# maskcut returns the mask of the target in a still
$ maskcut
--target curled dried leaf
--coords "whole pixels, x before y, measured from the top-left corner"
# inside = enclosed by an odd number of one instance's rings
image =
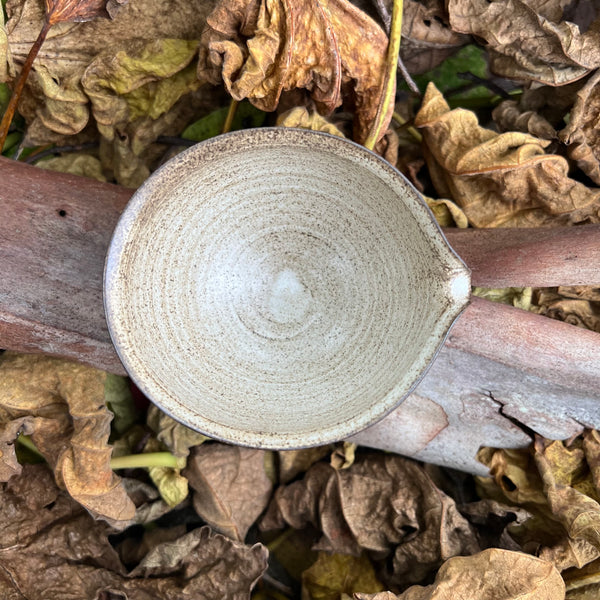
[[[0,484],[0,524],[3,534],[0,544],[0,574],[0,593],[3,598],[26,598],[34,600],[62,600],[66,598],[125,598],[129,600],[146,600],[150,598],[191,598],[247,600],[254,585],[267,567],[267,549],[258,543],[250,547],[228,539],[203,527],[182,535],[180,527],[166,535],[155,535],[146,539],[147,552],[135,568],[128,572],[107,537],[112,531],[106,524],[97,522],[64,492],[57,489],[45,465],[25,465],[23,473],[6,484]]]
[[[427,161],[433,182],[440,196],[452,198],[463,210],[471,224],[476,227],[557,225],[585,222],[598,222],[600,218],[600,190],[592,189],[568,177],[568,163],[563,157],[544,153],[549,142],[524,133],[512,132],[502,134],[480,127],[473,112],[462,109],[451,110],[443,97],[433,84],[429,84],[422,106],[414,121],[423,133]]]
[[[119,478],[110,468],[111,449],[108,443],[112,416],[105,404],[105,372],[52,357],[5,353],[0,359],[0,452],[0,473],[3,480],[21,471],[14,454],[14,443],[18,433],[29,435],[40,452],[53,468],[58,485],[95,515],[114,521],[126,521],[134,516],[135,508],[122,486]]]
[[[505,100],[498,105],[492,112],[492,116],[501,131],[517,131],[528,133],[541,139],[548,140],[556,139],[558,134],[555,129],[548,121],[548,120],[534,111],[520,111],[517,101]]]
[[[536,305],[531,309],[538,313],[553,318],[564,321],[573,325],[599,332],[600,332],[600,302],[596,299],[588,299],[584,297],[574,297],[564,292],[564,288],[541,288],[535,292],[535,299]]]
[[[411,0],[405,0],[402,30],[402,42],[400,51],[403,62],[408,71],[412,74],[424,73],[434,68],[462,47],[470,42],[470,37],[453,30],[449,25],[448,15],[443,0],[427,0],[423,1]]]
[[[575,101],[571,111],[569,123],[560,133],[561,140],[568,145],[568,155],[595,184],[600,185],[600,132],[598,126],[598,116],[600,109],[600,70],[593,75],[577,93]]]
[[[272,484],[265,471],[265,462],[268,452],[216,443],[212,443],[194,448],[183,473],[194,490],[193,503],[196,512],[217,531],[235,540],[243,541],[249,529],[266,507],[271,496]]]
[[[491,2],[484,0],[449,0],[447,4],[452,29],[457,32],[474,35],[486,41],[490,60],[490,70],[503,77],[539,81],[556,87],[579,79],[600,66],[600,31],[597,20],[585,32],[575,23],[564,19],[563,14],[564,3],[558,1],[498,0]]]
[[[558,572],[551,563],[526,554],[498,549],[489,549],[473,556],[451,558],[440,568],[432,585],[426,587],[414,586],[397,597],[389,592],[374,595],[366,594],[355,594],[356,600],[452,600],[456,598],[467,600],[478,600],[484,598],[496,600],[565,600],[565,584]]]
[[[337,470],[324,463],[318,463],[311,467],[303,479],[278,489],[268,510],[260,525],[262,529],[280,528],[287,524],[299,530],[310,524],[323,533],[316,549],[356,555],[366,550],[381,556],[391,555],[392,572],[388,581],[417,582],[438,566],[446,557],[479,550],[472,528],[458,512],[453,501],[437,489],[431,480],[417,464],[398,456],[369,454],[360,458],[349,469]]]
[[[387,38],[382,29],[368,16],[346,0],[329,0],[316,5],[308,0],[261,0],[221,0],[207,20],[208,27],[202,35],[198,74],[199,80],[217,84],[222,82],[235,100],[247,98],[257,107],[266,111],[274,111],[283,93],[304,90],[315,103],[320,113],[326,115],[342,104],[355,113],[354,138],[360,142],[365,140],[377,112],[382,91]],[[361,32],[360,38],[355,37],[357,30]]]

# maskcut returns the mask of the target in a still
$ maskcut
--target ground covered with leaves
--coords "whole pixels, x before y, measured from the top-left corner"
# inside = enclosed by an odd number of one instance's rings
[[[311,128],[367,144],[406,175],[425,197],[440,225],[462,227],[574,226],[600,222],[600,4],[575,0],[405,0],[401,2],[330,0],[172,0],[3,0],[0,28],[0,145],[6,157],[137,188],[155,169],[185,147],[228,130],[273,125]],[[130,600],[196,598],[335,600],[350,597],[379,600],[478,599],[583,599],[600,597],[600,435],[591,429],[567,441],[551,441],[532,434],[531,448],[521,450],[481,449],[478,459],[490,468],[491,478],[478,478],[346,443],[300,451],[274,452],[227,446],[187,429],[151,405],[127,379],[52,357],[2,353],[0,363],[0,595],[8,600]],[[476,294],[600,332],[600,288],[579,286],[537,289],[474,290]],[[398,83],[393,95],[397,56],[387,52],[400,6],[403,16]]]

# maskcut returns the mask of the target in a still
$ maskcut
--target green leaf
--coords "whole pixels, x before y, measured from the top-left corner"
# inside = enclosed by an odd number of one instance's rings
[[[117,434],[121,435],[132,426],[138,417],[138,412],[134,404],[127,378],[120,376],[107,373],[105,383],[105,400],[108,408],[115,415],[112,424],[112,428]]]
[[[224,107],[210,113],[187,127],[182,134],[183,138],[199,142],[219,135],[222,131],[228,111],[228,107]],[[231,130],[245,129],[259,127],[264,124],[266,117],[266,113],[256,108],[247,101],[241,101],[238,106],[232,124]]]
[[[433,81],[438,89],[445,95],[470,83],[459,77],[459,73],[468,72],[480,78],[488,77],[486,57],[485,50],[476,45],[472,44],[462,48],[455,54],[430,71],[414,77],[415,82],[421,90],[425,90],[429,82]],[[479,86],[452,96],[453,102],[461,99],[490,98],[494,96],[493,92],[483,86]]]

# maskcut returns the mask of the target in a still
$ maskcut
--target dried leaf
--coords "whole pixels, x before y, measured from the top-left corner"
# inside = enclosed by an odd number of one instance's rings
[[[352,442],[344,441],[341,446],[338,445],[332,453],[330,459],[330,464],[335,470],[347,469],[354,463],[356,456],[357,444]]]
[[[96,516],[116,521],[126,521],[134,516],[135,508],[122,486],[119,478],[110,468],[111,448],[107,445],[112,417],[105,404],[105,390],[106,374],[93,368],[46,356],[20,355],[6,352],[0,359],[0,479],[5,481],[21,470],[15,458],[13,445],[18,433],[30,435],[35,445],[54,470],[57,484]]]
[[[558,136],[556,130],[548,120],[533,110],[521,111],[517,102],[510,100],[505,100],[498,105],[492,112],[493,119],[501,131],[518,131],[530,134],[544,140],[555,140]]]
[[[561,522],[572,539],[582,538],[600,551],[600,491],[595,488],[590,477],[583,449],[577,445],[566,447],[563,442],[558,441],[550,442],[536,436],[535,447],[535,461],[540,473],[550,508],[557,519]]]
[[[312,465],[326,456],[333,450],[333,445],[327,446],[319,446],[307,449],[278,451],[279,465],[279,481],[284,484],[289,482],[300,474],[308,470]]]
[[[278,116],[277,123],[278,126],[293,127],[325,132],[340,137],[345,137],[343,133],[332,123],[316,112],[310,112],[306,107],[300,106],[291,109]]]
[[[78,153],[72,153],[37,161],[36,166],[53,171],[63,172],[95,179],[99,181],[107,182],[107,180],[103,172],[101,163],[99,159],[91,155]]]
[[[107,0],[45,0],[45,5],[48,22],[53,25],[58,23],[75,22],[82,22],[89,21],[97,17],[104,17],[108,18],[109,14],[106,8]]]
[[[271,495],[272,483],[265,471],[265,460],[268,455],[265,451],[213,443],[194,448],[183,473],[194,490],[193,502],[196,512],[217,531],[235,540],[243,541],[249,528],[265,509]]]
[[[213,533],[206,526],[165,542],[160,535],[137,567],[128,573],[108,540],[109,529],[106,524],[96,522],[74,501],[56,488],[49,473],[43,465],[27,465],[20,476],[0,486],[0,524],[3,534],[0,544],[0,573],[8,575],[0,580],[1,598],[13,598],[17,591],[29,600],[73,600],[114,597],[129,600],[145,600],[152,598],[175,600],[184,597],[218,600],[225,598],[248,600],[253,586],[267,567],[267,549],[259,544],[249,547]]]
[[[439,225],[443,227],[450,227],[455,226],[459,228],[468,228],[468,220],[463,210],[453,202],[451,200],[443,199],[433,199],[425,196],[425,199],[430,210],[431,210]]]
[[[595,331],[600,332],[600,302],[596,300],[587,299],[583,297],[580,299],[576,299],[569,295],[564,293],[564,288],[541,288],[535,292],[535,306],[531,307],[534,312],[572,324],[577,326]]]
[[[479,37],[487,43],[491,71],[503,77],[538,81],[557,87],[581,78],[600,66],[600,23],[596,20],[586,31],[582,31],[578,25],[563,18],[563,7],[566,3],[555,0],[496,0],[492,3],[485,0],[449,0],[447,4],[451,27],[454,31]]]
[[[397,597],[387,591],[381,594],[355,594],[356,600],[454,600],[458,597],[462,600],[478,600],[482,599],[497,600],[563,600],[565,596],[565,585],[559,573],[550,563],[526,554],[498,549],[489,549],[473,556],[449,558],[437,573],[434,584],[426,587],[413,586]]]
[[[180,474],[180,469],[154,466],[148,469],[148,473],[152,481],[157,488],[163,500],[173,509],[187,498],[189,491],[187,479]],[[165,449],[159,441],[151,437],[147,442],[144,448],[144,452],[160,452]],[[184,466],[186,462],[182,460]]]
[[[161,443],[172,453],[178,457],[187,457],[192,447],[200,445],[209,439],[204,435],[197,432],[176,421],[156,407],[155,405],[151,405],[148,409],[147,416],[147,425],[155,432],[157,440]]]
[[[532,302],[533,288],[490,288],[474,287],[472,291],[473,295],[492,301],[511,305],[524,310],[532,310]]]
[[[476,227],[557,225],[584,222],[596,222],[600,220],[600,190],[592,189],[568,177],[568,165],[565,159],[557,155],[547,155],[544,150],[549,142],[518,132],[499,134],[479,126],[475,114],[463,109],[450,110],[448,105],[434,85],[430,83],[415,123],[422,130],[426,147],[426,156],[433,182],[440,196],[452,198],[464,211],[470,223]]]
[[[462,47],[470,42],[469,36],[458,33],[449,27],[447,14],[443,0],[427,0],[423,1],[411,0],[405,0],[402,29],[401,57],[406,68],[411,74],[424,73],[434,68]]]
[[[598,116],[600,109],[600,71],[597,71],[577,93],[575,102],[571,110],[569,123],[560,133],[561,141],[568,145],[568,155],[595,184],[600,185],[600,134],[598,128]]]
[[[19,109],[27,122],[26,145],[37,145],[66,140],[65,136],[78,136],[76,140],[88,140],[97,136],[94,120],[98,115],[102,138],[101,159],[110,176],[113,156],[124,159],[117,166],[116,176],[121,184],[136,185],[146,177],[157,152],[151,145],[159,135],[182,129],[190,120],[199,116],[205,105],[213,102],[217,92],[206,89],[199,93],[187,93],[197,87],[194,62],[198,38],[205,24],[206,15],[212,8],[212,1],[197,3],[175,0],[169,3],[168,19],[156,6],[154,0],[137,0],[121,8],[113,21],[102,19],[77,25],[65,24],[52,28],[35,62]],[[9,18],[5,28],[9,44],[3,53],[0,33],[0,81],[14,78],[23,62],[44,21],[43,3],[39,0],[9,0],[6,7]],[[86,73],[86,85],[81,84]]]
[[[321,551],[316,562],[302,574],[302,600],[339,600],[342,594],[351,595],[356,592],[373,593],[383,591],[384,587],[377,578],[372,564],[364,554],[359,557],[337,554],[328,554]]]
[[[353,111],[355,116],[354,138],[360,142],[365,140],[378,108],[382,90],[387,38],[376,23],[346,0],[330,0],[316,5],[308,0],[221,0],[207,20],[208,28],[203,32],[198,71],[199,80],[217,84],[222,82],[235,100],[247,98],[261,110],[274,111],[283,93],[303,89],[312,98],[321,114],[327,115],[341,105]],[[357,42],[356,31],[362,32]]]
[[[474,532],[464,518],[459,514],[453,501],[437,489],[431,480],[416,463],[395,455],[367,454],[355,462],[349,469],[337,470],[324,463],[317,463],[308,471],[303,480],[279,488],[260,526],[264,530],[280,528],[287,524],[297,530],[311,524],[323,534],[316,547],[321,550],[358,555],[364,550],[374,552],[381,557],[393,554],[390,581],[401,581],[405,584],[419,581],[448,557],[478,550]]]

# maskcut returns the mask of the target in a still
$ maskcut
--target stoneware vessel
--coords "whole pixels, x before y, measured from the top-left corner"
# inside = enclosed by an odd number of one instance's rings
[[[295,448],[323,444],[344,438],[378,421],[400,403],[424,374],[457,316],[467,304],[470,290],[469,271],[449,246],[419,194],[398,171],[372,152],[345,139],[302,129],[266,128],[229,133],[194,146],[165,164],[136,192],[118,224],[107,257],[105,275],[105,308],[111,337],[126,370],[149,399],[179,421],[214,438],[238,444],[266,448]]]

